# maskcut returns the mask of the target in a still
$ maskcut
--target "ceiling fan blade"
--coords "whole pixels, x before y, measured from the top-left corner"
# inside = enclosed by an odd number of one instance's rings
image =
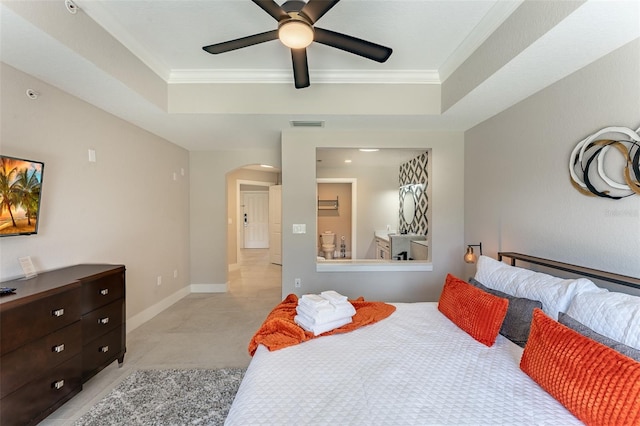
[[[273,0],[252,0],[252,1],[279,22],[282,19],[289,18],[289,15]]]
[[[314,41],[323,44],[349,52],[381,63],[386,61],[392,53],[392,49],[387,47],[383,46],[364,40],[351,36],[316,27],[315,26]]]
[[[309,72],[306,51],[305,47],[301,49],[291,49],[294,77],[295,86],[297,89],[304,88],[310,86]]]
[[[212,54],[217,54],[226,52],[246,47],[265,42],[277,39],[278,35],[277,29],[269,31],[249,36],[203,47],[204,50]]]
[[[304,15],[314,24],[327,12],[341,0],[310,0],[302,9],[300,13]]]

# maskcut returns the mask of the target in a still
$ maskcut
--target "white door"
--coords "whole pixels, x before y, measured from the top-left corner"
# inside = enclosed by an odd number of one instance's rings
[[[269,238],[270,242],[269,249],[269,254],[270,262],[275,264],[282,265],[282,230],[281,217],[282,219],[281,209],[282,185],[274,185],[269,187]]]
[[[269,211],[269,193],[266,191],[253,192],[247,191],[242,193],[242,215],[244,234],[244,248],[269,248],[269,225],[268,221]]]

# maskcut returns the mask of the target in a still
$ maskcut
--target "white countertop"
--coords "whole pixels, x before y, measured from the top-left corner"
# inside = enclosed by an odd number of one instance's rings
[[[389,241],[389,234],[396,234],[396,231],[392,230],[387,231],[385,230],[381,231],[374,231],[374,234],[376,238],[380,238],[384,240]]]

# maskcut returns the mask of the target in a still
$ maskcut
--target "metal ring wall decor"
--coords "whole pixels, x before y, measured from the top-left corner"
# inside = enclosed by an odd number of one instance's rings
[[[569,170],[572,185],[580,192],[585,195],[614,199],[619,199],[634,195],[640,195],[640,128],[635,131],[625,127],[607,127],[589,136],[578,143],[571,153],[569,164]],[[622,155],[624,162],[623,170],[619,174],[623,182],[616,181],[607,172],[605,158],[612,147]],[[625,135],[621,138],[611,138],[613,134]],[[604,135],[610,136],[605,138],[600,137]]]

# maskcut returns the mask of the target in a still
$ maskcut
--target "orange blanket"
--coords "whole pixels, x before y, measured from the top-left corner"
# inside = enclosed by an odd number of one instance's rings
[[[353,322],[315,337],[312,332],[307,332],[295,323],[294,319],[299,298],[294,294],[290,294],[272,310],[251,340],[248,348],[249,354],[253,356],[259,344],[262,344],[272,351],[294,345],[317,337],[348,332],[363,326],[375,323],[391,315],[396,310],[395,306],[380,302],[367,302],[361,297],[356,300],[350,301],[356,309],[356,313],[353,317]]]

